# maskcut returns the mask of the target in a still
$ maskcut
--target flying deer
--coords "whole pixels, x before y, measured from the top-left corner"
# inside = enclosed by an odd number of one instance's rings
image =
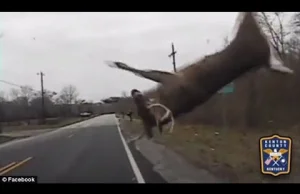
[[[155,91],[155,101],[166,108],[167,112],[157,123],[159,128],[168,123],[172,117],[176,118],[183,114],[190,112],[196,107],[202,104],[211,98],[217,91],[237,78],[244,75],[245,73],[262,67],[266,67],[277,72],[289,74],[294,72],[284,65],[282,61],[278,56],[268,39],[259,26],[255,12],[242,12],[238,14],[231,42],[223,50],[205,57],[205,58],[195,62],[175,73],[153,70],[143,70],[132,67],[122,62],[110,61],[107,62],[109,66],[132,72],[138,76],[154,81],[159,84]],[[152,127],[154,115],[148,113],[144,114],[142,119],[146,128]],[[148,103],[136,103],[137,108],[147,112],[150,109]],[[131,94],[134,99],[136,99],[136,91]],[[152,135],[148,132],[148,138]]]

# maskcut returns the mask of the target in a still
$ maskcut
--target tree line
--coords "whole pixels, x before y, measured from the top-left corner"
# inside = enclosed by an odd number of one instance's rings
[[[7,93],[0,91],[0,122],[8,122],[25,121],[29,124],[32,119],[37,119],[41,118],[42,112],[42,96],[40,91],[36,91],[30,86],[26,85],[19,88],[13,88]],[[86,101],[78,98],[79,93],[76,87],[72,85],[68,85],[63,87],[59,93],[52,92],[44,89],[44,113],[46,118],[59,117],[67,117],[78,116],[81,111],[90,111],[81,107],[88,103]]]

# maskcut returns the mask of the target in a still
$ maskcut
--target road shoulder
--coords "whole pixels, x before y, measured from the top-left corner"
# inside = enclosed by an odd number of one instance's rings
[[[165,146],[143,138],[134,142],[129,143],[130,146],[133,153],[137,152],[145,158],[149,163],[152,167],[153,171],[160,175],[166,182],[171,183],[208,183],[225,182],[221,181],[205,169],[200,169],[195,167],[184,159],[184,158],[176,153]],[[134,129],[135,126],[131,123],[125,120],[120,119],[120,121],[122,132],[126,140],[129,141],[140,133],[140,129]]]

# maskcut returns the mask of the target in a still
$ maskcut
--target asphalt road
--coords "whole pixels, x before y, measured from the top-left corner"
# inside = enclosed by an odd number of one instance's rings
[[[0,176],[38,176],[38,183],[165,183],[164,179],[154,172],[151,165],[138,151],[134,150],[133,146],[127,146],[119,129],[114,115],[105,115],[37,136],[11,142],[0,145]]]

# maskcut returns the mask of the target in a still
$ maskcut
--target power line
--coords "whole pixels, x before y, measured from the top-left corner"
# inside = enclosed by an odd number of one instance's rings
[[[0,80],[0,82],[10,85],[22,88],[22,86],[8,81],[2,80]]]
[[[22,89],[23,88],[27,86],[22,85],[24,86],[14,83],[13,83],[9,81],[4,80],[0,80],[0,82],[13,86],[18,87]],[[28,89],[35,92],[41,92],[39,90],[35,89],[34,89],[30,86]],[[56,92],[55,92],[51,90],[47,90],[47,91],[52,93],[52,94],[56,95]],[[45,91],[44,91],[45,93],[47,92]]]
[[[17,84],[7,81],[3,80],[0,80],[0,82],[13,86],[18,87],[21,89],[25,87],[26,86],[24,86]],[[28,87],[28,89],[34,92],[38,92],[38,90],[36,90],[30,87]]]

